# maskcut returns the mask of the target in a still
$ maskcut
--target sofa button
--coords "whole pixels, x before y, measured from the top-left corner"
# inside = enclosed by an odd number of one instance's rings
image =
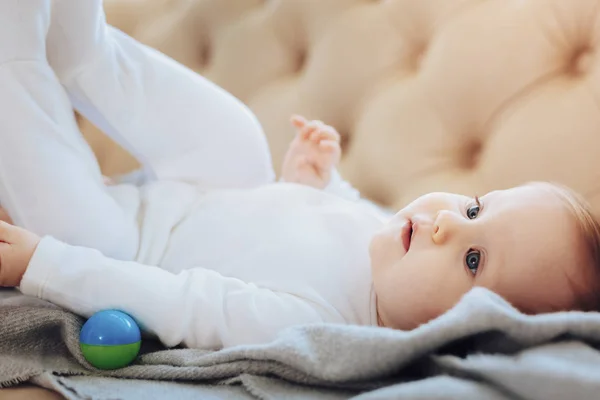
[[[471,169],[475,168],[478,164],[480,160],[481,155],[483,148],[483,143],[479,140],[472,140],[467,143],[463,146],[460,154],[460,158],[459,162],[461,167],[465,169]]]
[[[594,52],[589,48],[585,47],[577,50],[572,57],[569,67],[569,71],[574,75],[579,76],[588,73],[592,68],[594,60]]]

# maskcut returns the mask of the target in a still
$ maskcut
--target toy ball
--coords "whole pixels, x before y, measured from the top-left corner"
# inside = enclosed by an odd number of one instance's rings
[[[88,319],[81,329],[80,336],[80,348],[86,360],[95,367],[99,369],[108,370],[120,368],[127,366],[135,359],[139,352],[141,344],[141,335],[139,327],[133,319],[125,313],[115,310],[104,310],[96,313]]]

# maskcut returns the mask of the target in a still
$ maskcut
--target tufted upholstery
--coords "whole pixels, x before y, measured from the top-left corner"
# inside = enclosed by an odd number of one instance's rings
[[[387,205],[399,207],[422,193],[440,190],[476,194],[537,179],[552,180],[565,183],[584,194],[600,212],[600,58],[597,54],[600,42],[600,0],[182,0],[107,0],[106,6],[109,22],[208,77],[247,103],[259,117],[267,134],[277,170],[293,133],[287,120],[293,112],[334,125],[343,134],[345,154],[340,168],[342,174],[367,196]],[[107,173],[122,172],[135,166],[131,160],[82,122],[102,165]]]

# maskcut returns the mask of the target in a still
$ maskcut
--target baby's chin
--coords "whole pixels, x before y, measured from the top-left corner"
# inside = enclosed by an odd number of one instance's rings
[[[382,271],[389,268],[393,268],[407,253],[402,244],[398,239],[390,235],[384,234],[380,234],[373,237],[369,246],[369,254],[371,265],[371,269],[374,271]]]

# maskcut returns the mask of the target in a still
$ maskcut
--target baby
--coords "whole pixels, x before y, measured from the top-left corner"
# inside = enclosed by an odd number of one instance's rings
[[[275,182],[265,138],[253,115],[232,96],[163,55],[140,44],[105,23],[100,0],[3,0],[0,4],[0,178],[0,200],[17,226],[0,223],[0,285],[18,287],[23,293],[45,299],[84,316],[112,307],[131,314],[147,333],[157,336],[167,346],[214,348],[270,341],[283,328],[306,323],[334,323],[381,326],[409,331],[447,311],[475,285],[494,290],[526,314],[565,310],[595,310],[598,306],[600,230],[584,202],[566,188],[546,183],[534,183],[473,198],[449,193],[431,193],[414,201],[391,218],[371,207],[335,172],[340,155],[339,136],[332,127],[296,116],[292,121],[298,131],[284,162],[281,182]],[[138,187],[128,184],[105,186],[95,159],[77,129],[72,112],[72,105],[142,160],[150,181]]]

